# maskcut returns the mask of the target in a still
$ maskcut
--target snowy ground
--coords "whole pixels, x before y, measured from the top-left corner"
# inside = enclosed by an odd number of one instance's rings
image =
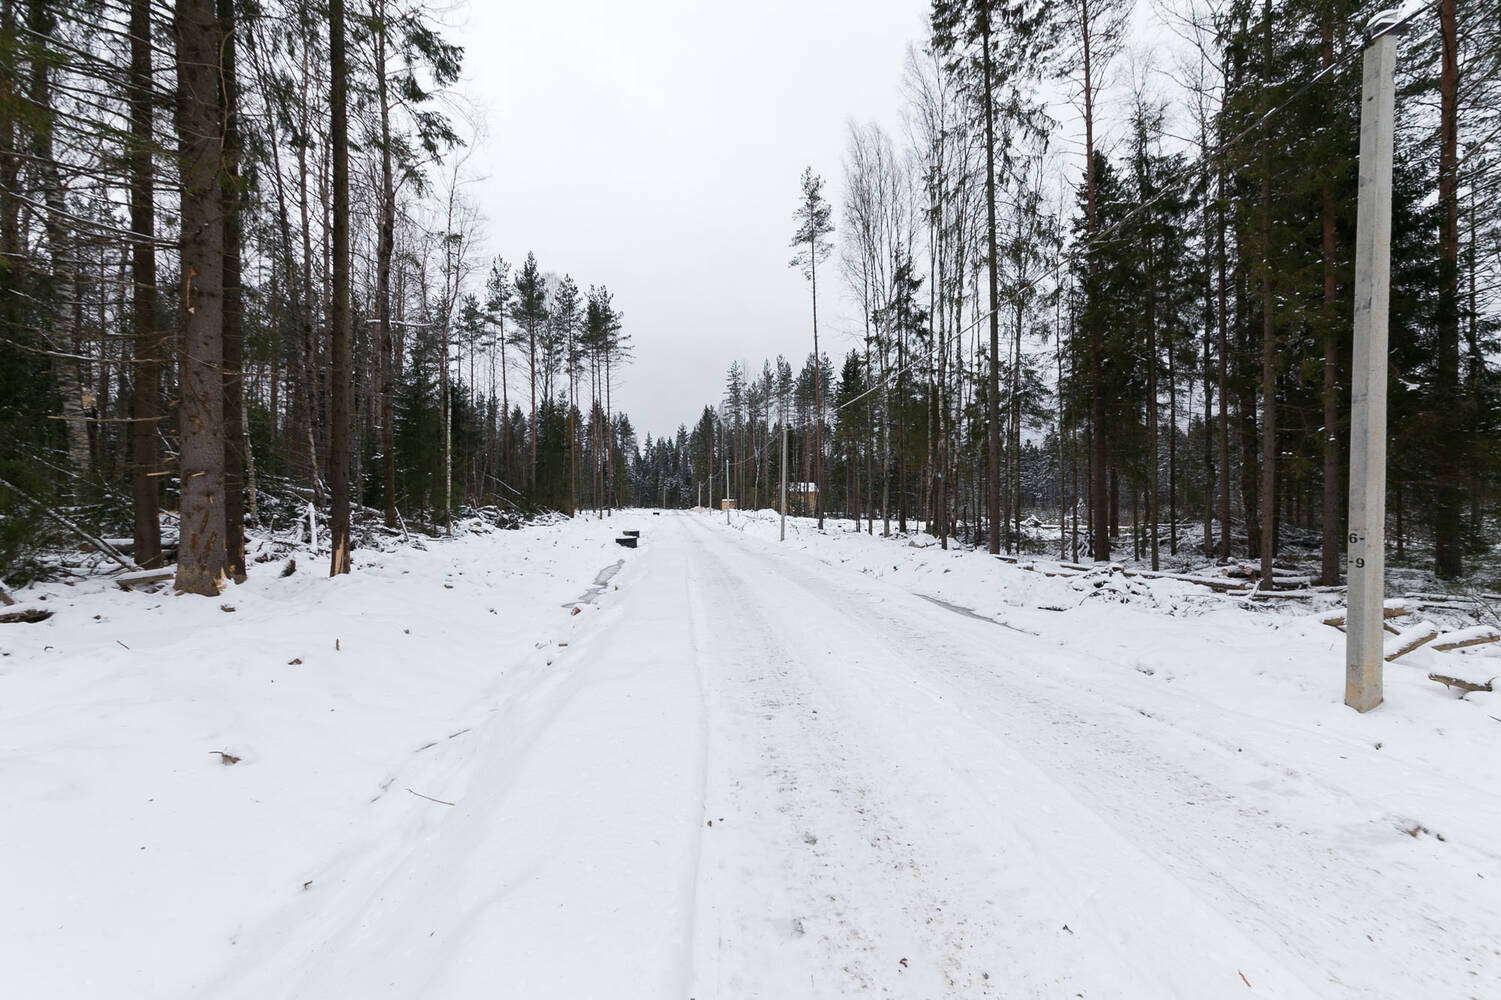
[[[1478,692],[1460,700],[1425,674],[1453,662],[1488,677],[1495,652],[1415,653],[1387,668],[1387,704],[1364,718],[1342,707],[1342,636],[1310,616],[1252,610],[1173,580],[1094,585],[1031,573],[982,555],[792,523],[784,545],[766,514],[637,513],[477,536],[363,558],[355,575],[330,582],[308,556],[284,579],[268,566],[215,602],[54,583],[15,596],[58,613],[44,624],[0,625],[0,891],[0,997],[554,998],[1030,997],[1501,997],[1501,697]],[[612,543],[625,526],[644,531],[637,551]]]

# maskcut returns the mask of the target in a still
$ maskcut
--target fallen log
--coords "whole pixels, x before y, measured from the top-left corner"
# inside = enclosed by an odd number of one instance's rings
[[[12,606],[16,603],[14,600],[3,587],[0,587],[0,605],[8,606]]]
[[[117,576],[114,582],[123,590],[130,590],[135,587],[172,580],[175,576],[175,566],[159,569],[139,570]]]
[[[1383,619],[1390,619],[1403,616],[1407,613],[1405,601],[1401,599],[1391,599],[1383,602]],[[1338,627],[1345,626],[1347,612],[1343,608],[1332,612],[1321,619],[1322,624]]]
[[[1437,638],[1440,632],[1437,626],[1427,621],[1423,621],[1387,640],[1384,649],[1384,660],[1390,662],[1410,653]]]
[[[1479,692],[1489,692],[1493,690],[1492,682],[1494,678],[1482,684],[1475,683],[1454,677],[1430,672],[1428,679],[1441,683],[1450,688],[1460,688],[1464,693]]]
[[[1447,651],[1501,641],[1501,631],[1489,626],[1482,625],[1446,633],[1438,637],[1433,644],[1434,650]]]
[[[1191,583],[1223,593],[1243,593],[1249,590],[1249,584],[1242,580],[1157,571],[1130,570],[1121,569],[1122,575],[1129,578],[1158,579],[1168,579]]]

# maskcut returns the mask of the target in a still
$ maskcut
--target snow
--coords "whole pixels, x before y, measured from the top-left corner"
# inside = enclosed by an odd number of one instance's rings
[[[1486,691],[1460,697],[1425,676],[1463,655],[1467,675],[1501,673],[1495,644],[1445,653],[1423,647],[1386,666],[1386,704],[1364,717],[1343,707],[1343,635],[1303,607],[1272,609],[1172,578],[1056,577],[922,538],[883,539],[793,518],[783,545],[770,512],[625,513],[603,522],[583,519],[361,555],[354,575],[330,581],[309,552],[287,578],[267,563],[217,601],[119,589],[102,580],[21,590],[18,605],[56,611],[46,623],[0,626],[0,853],[7,906],[0,918],[0,997],[838,997],[1484,997],[1501,995],[1501,700]],[[613,544],[624,528],[643,530],[637,551]]]

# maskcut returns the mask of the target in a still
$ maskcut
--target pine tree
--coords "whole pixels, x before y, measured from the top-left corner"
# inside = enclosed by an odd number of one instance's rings
[[[835,230],[831,218],[831,208],[822,195],[822,178],[814,174],[811,167],[806,167],[801,178],[801,200],[793,215],[797,225],[790,246],[797,249],[789,266],[801,269],[811,284],[813,340],[814,358],[819,357],[817,315],[817,265],[827,259],[833,245],[825,238]],[[815,513],[820,531],[824,526],[821,429],[822,421],[822,396],[820,380],[814,380],[813,471],[812,481],[815,493]]]
[[[546,287],[533,254],[529,252],[525,262],[513,281],[516,301],[513,307],[513,315],[519,327],[516,333],[518,346],[524,351],[529,379],[531,400],[528,427],[530,435],[530,461],[528,479],[529,486],[535,489],[537,481],[537,390],[542,366],[541,348],[545,346],[539,342],[547,320]]]

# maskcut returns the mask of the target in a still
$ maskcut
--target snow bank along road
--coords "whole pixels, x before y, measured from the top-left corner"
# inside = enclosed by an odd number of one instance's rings
[[[234,614],[200,601],[50,590],[57,618],[24,634],[6,633],[0,667],[0,783],[12,800],[0,816],[0,997],[794,998],[799,997],[1501,997],[1501,727],[1497,702],[1457,703],[1437,685],[1391,677],[1389,705],[1364,719],[1341,707],[1337,632],[1235,610],[1186,617],[1098,602],[1039,592],[1056,584],[979,556],[801,529],[782,547],[751,517],[729,530],[717,516],[632,513],[378,557],[351,579],[263,579],[225,594]],[[644,530],[634,553],[611,544],[617,527]]]

